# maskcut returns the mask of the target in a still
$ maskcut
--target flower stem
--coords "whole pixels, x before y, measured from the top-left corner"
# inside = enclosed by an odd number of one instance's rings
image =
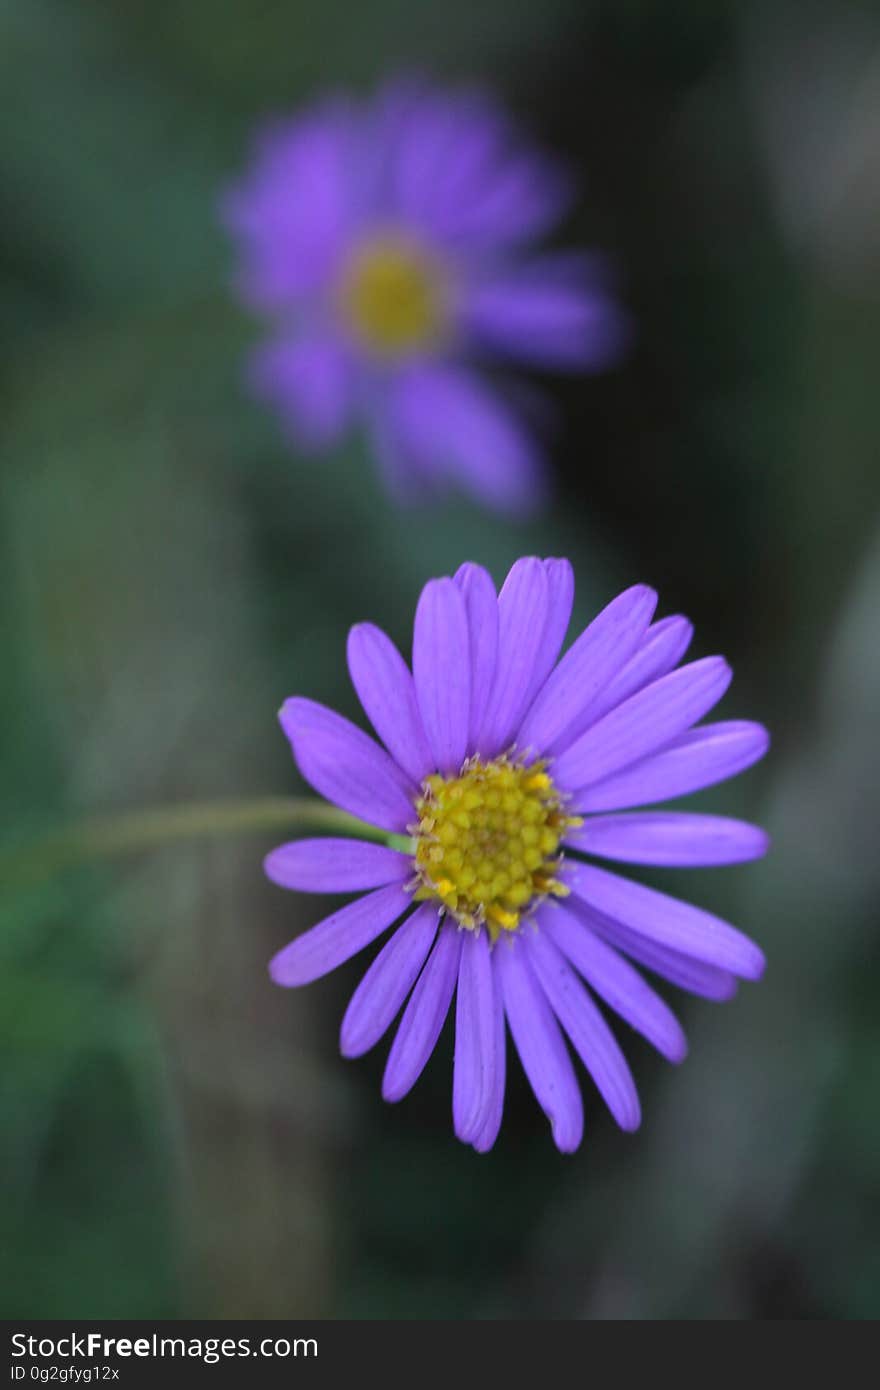
[[[0,853],[0,885],[7,887],[35,883],[66,869],[94,860],[158,847],[181,840],[284,829],[302,826],[408,847],[407,837],[390,835],[320,800],[309,798],[268,797],[252,800],[229,799],[153,807],[126,813],[85,819],[71,826],[24,843]]]

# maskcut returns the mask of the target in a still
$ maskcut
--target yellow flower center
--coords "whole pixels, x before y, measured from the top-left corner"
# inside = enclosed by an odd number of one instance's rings
[[[418,825],[413,827],[417,875],[416,900],[436,899],[465,928],[475,930],[485,925],[494,943],[503,931],[515,931],[526,911],[547,895],[562,896],[568,891],[556,876],[560,865],[560,845],[566,828],[581,824],[579,818],[568,816],[542,761],[520,763],[503,756],[487,763],[471,758],[456,777],[429,776],[423,785],[423,793],[417,803]]]
[[[343,274],[339,295],[340,310],[350,329],[365,348],[376,355],[394,358],[428,346],[442,338],[447,325],[446,285],[441,267],[415,245],[398,236],[381,235],[365,243],[352,256]]]

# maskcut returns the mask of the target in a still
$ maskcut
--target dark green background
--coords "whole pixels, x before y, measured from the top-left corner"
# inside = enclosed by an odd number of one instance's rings
[[[3,883],[0,899],[3,1159],[2,1308],[7,1317],[873,1317],[880,1302],[878,1211],[880,984],[877,908],[880,757],[880,5],[562,0],[362,0],[0,0],[0,585]],[[654,583],[664,612],[684,610],[697,621],[696,655],[724,650],[737,673],[722,716],[762,718],[775,734],[766,764],[700,803],[762,820],[775,836],[772,857],[756,866],[653,878],[738,921],[767,948],[768,975],[725,1008],[682,998],[692,1058],[675,1070],[627,1035],[646,1115],[638,1136],[619,1135],[591,1091],[582,1151],[563,1159],[517,1073],[497,1150],[482,1159],[451,1138],[449,1039],[409,1100],[390,1108],[378,1096],[384,1049],[353,1065],[337,1057],[336,1026],[360,966],[298,993],[269,986],[267,957],[327,907],[266,884],[260,858],[280,836],[229,835],[17,884],[8,872],[20,845],[81,815],[220,796],[261,796],[299,789],[274,711],[294,691],[356,713],[342,658],[348,625],[369,616],[405,644],[421,583],[473,557],[501,576],[514,556],[567,553],[577,568],[579,622],[630,581]],[[364,89],[401,66],[494,85],[523,122],[573,163],[583,196],[564,236],[612,251],[637,334],[630,360],[602,378],[550,384],[561,416],[552,448],[558,500],[547,516],[516,528],[457,502],[400,518],[381,495],[362,445],[316,462],[298,459],[238,385],[242,353],[257,331],[229,302],[230,255],[216,221],[217,189],[241,167],[254,122],[338,83]]]

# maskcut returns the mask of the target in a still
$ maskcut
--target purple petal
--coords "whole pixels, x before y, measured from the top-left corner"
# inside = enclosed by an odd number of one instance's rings
[[[471,701],[469,727],[469,747],[475,746],[476,738],[482,723],[494,679],[498,641],[498,610],[497,597],[492,579],[486,570],[475,564],[467,563],[461,566],[454,577],[464,596],[470,639]]]
[[[389,175],[393,205],[405,220],[430,228],[436,214],[446,211],[447,203],[461,195],[461,187],[468,189],[475,173],[485,169],[486,163],[495,153],[498,135],[496,113],[488,109],[484,100],[442,93],[410,80],[397,81],[381,95],[381,112],[389,155]]]
[[[401,1007],[424,964],[436,936],[439,913],[435,904],[424,903],[398,928],[373,961],[351,998],[341,1024],[340,1047],[343,1056],[354,1058],[366,1052],[383,1036]]]
[[[737,992],[738,982],[735,976],[728,972],[657,944],[609,918],[591,910],[583,903],[574,897],[567,899],[567,908],[587,925],[590,930],[615,949],[619,950],[676,986],[698,996],[718,1002],[731,999]]]
[[[307,984],[327,974],[371,943],[411,906],[411,898],[401,885],[391,884],[356,900],[325,919],[291,942],[273,957],[269,966],[270,976],[277,984],[290,987]]]
[[[435,463],[421,453],[418,439],[413,437],[407,416],[410,409],[407,392],[408,374],[395,373],[383,380],[374,379],[365,393],[363,402],[366,427],[371,447],[384,488],[398,507],[409,508],[442,492],[444,483],[442,475],[438,478]]]
[[[487,1122],[495,1094],[496,1053],[496,1030],[494,1013],[493,978],[488,933],[464,932],[458,976],[453,1084],[453,1113],[455,1133],[459,1139],[469,1143],[480,1134]]]
[[[493,1022],[495,1033],[495,1063],[494,1082],[487,1102],[485,1123],[473,1140],[473,1146],[476,1151],[482,1153],[488,1152],[493,1146],[499,1132],[503,1113],[506,1079],[506,1043],[505,1020],[500,985],[493,968]]]
[[[223,218],[239,242],[242,258],[239,286],[248,304],[271,312],[300,301],[303,296],[324,285],[337,264],[352,226],[351,153],[356,134],[355,113],[349,105],[336,99],[315,105],[305,116],[264,127],[250,171],[224,195]]]
[[[393,208],[408,221],[424,228],[434,240],[471,255],[488,250],[497,251],[534,238],[550,228],[560,217],[570,198],[569,182],[555,164],[523,144],[503,111],[482,93],[456,92],[450,95],[422,84],[398,84],[383,100],[386,111],[385,130],[394,197]]]
[[[592,726],[558,757],[554,765],[554,778],[560,786],[575,789],[590,785],[629,765],[667,743],[690,727],[715,705],[729,686],[733,674],[722,657],[709,657],[673,671],[631,697]]]
[[[684,1032],[671,1010],[624,958],[595,934],[584,921],[557,904],[545,906],[538,915],[539,929],[548,935],[589,984],[621,1018],[642,1035],[668,1060],[678,1063],[687,1055],[687,1042]]]
[[[351,421],[354,399],[354,380],[350,358],[340,342],[332,335],[310,335],[297,339],[287,338],[261,346],[250,355],[248,378],[252,390],[258,398],[269,402],[277,409],[297,445],[306,450],[323,450],[335,442],[343,433]]]
[[[728,864],[750,860],[766,854],[769,841],[766,833],[758,827],[742,821],[714,815],[667,812],[640,812],[628,814],[591,817],[581,829],[567,833],[565,843],[585,852],[619,861],[650,865],[689,867]]]
[[[693,625],[683,617],[676,615],[653,624],[648,630],[634,654],[583,709],[551,751],[558,752],[566,743],[570,744],[593,724],[636,692],[671,671],[679,662],[689,646],[693,633]]]
[[[264,869],[269,879],[284,888],[313,893],[337,893],[370,889],[406,879],[412,873],[412,861],[410,857],[382,845],[350,839],[321,838],[300,840],[280,846],[268,854],[264,861]]]
[[[583,1132],[583,1105],[572,1063],[555,1017],[531,970],[521,941],[501,940],[495,952],[496,966],[501,987],[505,1011],[517,1051],[535,1096],[551,1123],[555,1145],[563,1152],[573,1152],[580,1144]]]
[[[539,931],[524,934],[523,942],[536,977],[553,1011],[575,1048],[618,1124],[625,1130],[635,1130],[640,1125],[641,1113],[637,1091],[626,1059],[599,1010],[563,955],[548,936]]]
[[[448,1013],[458,975],[463,933],[447,919],[442,923],[433,949],[411,995],[390,1050],[383,1078],[382,1093],[386,1101],[394,1102],[406,1095],[418,1079],[433,1051]]]
[[[459,243],[470,252],[520,243],[542,235],[557,222],[569,200],[568,180],[544,159],[527,154],[509,154],[498,160],[496,170],[488,176],[470,201],[447,207],[445,218],[437,218],[435,225],[447,241]]]
[[[441,238],[449,229],[461,204],[473,201],[490,171],[495,167],[505,139],[507,124],[501,110],[482,93],[446,92],[410,81],[398,82],[383,97],[394,205],[401,216]]]
[[[763,972],[766,962],[760,948],[741,932],[710,913],[668,895],[590,865],[576,865],[569,860],[566,865],[565,879],[572,892],[596,911],[659,944],[745,978],[758,979]]]
[[[543,464],[527,432],[501,398],[472,372],[435,362],[429,366],[413,366],[397,372],[382,399],[373,428],[386,468],[395,479],[407,481],[411,492],[440,492],[458,484],[486,505],[508,514],[522,514],[534,509],[542,495]]]
[[[532,683],[548,617],[549,585],[547,574],[542,561],[534,557],[526,557],[513,564],[499,595],[499,641],[494,684],[476,749],[485,757],[493,757],[508,746],[518,726]]]
[[[416,783],[420,783],[436,765],[423,727],[412,676],[397,648],[381,629],[369,623],[360,623],[350,630],[347,647],[349,673],[362,706],[375,730],[396,762]]]
[[[595,370],[617,359],[628,336],[624,317],[609,295],[598,285],[590,282],[590,263],[582,258],[578,265],[569,257],[548,257],[495,273],[472,287],[462,303],[462,328],[480,343],[513,359],[542,367]]]
[[[470,639],[464,598],[458,587],[450,577],[430,581],[423,589],[416,609],[413,644],[413,670],[416,693],[425,731],[435,759],[435,766],[444,774],[458,774],[467,753],[471,693],[470,670]]]
[[[569,625],[574,595],[574,575],[570,562],[565,559],[550,558],[543,562],[548,584],[547,616],[524,708],[528,705],[544,684],[555,666]]]
[[[447,368],[436,409],[440,412],[435,423],[442,441],[436,453],[437,458],[446,461],[449,476],[481,503],[504,514],[516,517],[531,514],[544,503],[546,490],[546,475],[544,461],[527,428],[513,407],[497,390],[486,385],[473,373]]]
[[[531,747],[538,752],[552,751],[563,742],[567,733],[582,711],[628,660],[642,640],[657,601],[657,594],[645,585],[637,585],[622,593],[605,608],[577,639],[540,690],[518,733],[518,742],[521,748]]]
[[[415,787],[389,755],[346,719],[316,702],[298,696],[286,700],[279,714],[281,725],[290,742],[300,772],[313,788],[334,804],[369,823],[391,831],[402,832],[413,818]]]
[[[665,801],[694,792],[736,775],[761,759],[769,745],[769,735],[761,725],[747,721],[724,721],[689,731],[673,741],[664,749],[643,759],[622,771],[598,781],[579,792],[575,803],[578,810],[585,812],[610,811]]]

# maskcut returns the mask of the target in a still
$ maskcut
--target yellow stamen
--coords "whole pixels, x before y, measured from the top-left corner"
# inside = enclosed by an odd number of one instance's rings
[[[369,239],[353,255],[344,270],[339,288],[339,308],[351,331],[368,351],[381,357],[394,358],[431,346],[441,340],[447,327],[447,287],[442,269],[422,249],[397,235],[385,234]]]
[[[504,755],[492,761],[468,760],[457,777],[444,778],[436,773],[426,779],[417,807],[418,824],[413,826],[418,900],[436,899],[465,929],[477,930],[485,925],[493,942],[504,932],[516,931],[524,914],[546,896],[564,896],[568,890],[559,880],[560,844],[567,828],[580,822],[567,813],[542,760],[522,764]]]

